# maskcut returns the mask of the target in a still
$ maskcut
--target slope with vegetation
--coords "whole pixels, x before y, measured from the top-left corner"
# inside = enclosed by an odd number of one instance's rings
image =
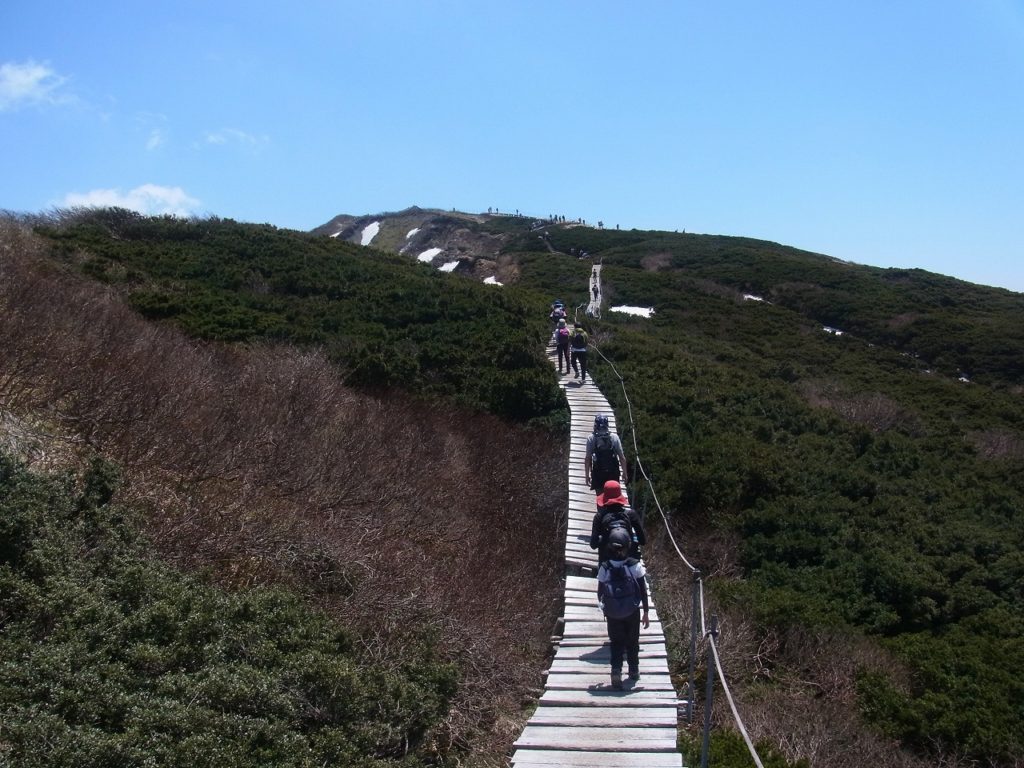
[[[9,219],[0,238],[0,439],[14,458],[3,464],[11,490],[3,539],[23,542],[0,563],[0,574],[15,596],[1,606],[0,633],[12,643],[0,695],[0,743],[10,756],[37,755],[38,764],[100,764],[103,750],[152,755],[152,764],[419,765],[446,760],[498,766],[521,721],[520,705],[540,679],[560,598],[558,553],[518,535],[524,526],[546,540],[557,540],[565,464],[558,438],[547,429],[526,428],[420,390],[416,396],[379,387],[352,389],[320,345],[300,347],[258,337],[246,343],[198,340],[167,323],[148,322],[124,303],[137,283],[87,280],[96,263],[85,245],[69,250]],[[109,500],[81,500],[97,459],[116,465],[123,480]],[[183,277],[172,285],[175,296],[217,308],[206,325],[194,309],[195,328],[224,328],[216,291],[193,290]],[[423,290],[393,301],[385,310],[414,313],[413,302],[449,301]],[[384,266],[345,248],[331,254],[373,274]],[[488,306],[466,290],[450,301],[482,316]],[[534,347],[528,331],[519,326],[502,343]],[[438,291],[432,273],[412,272],[412,286]],[[274,621],[294,625],[294,633],[277,638]],[[259,241],[267,230],[224,224],[248,233]],[[101,701],[89,705],[91,688],[102,683]],[[180,242],[168,238],[167,252],[181,255]],[[49,471],[69,475],[52,481],[38,475]],[[220,750],[200,759],[214,740]]]
[[[416,227],[419,248],[440,247],[457,231],[465,265],[451,276],[416,262],[415,252],[388,253],[335,239],[219,220],[144,219],[120,210],[23,220],[6,229],[0,383],[4,408],[28,425],[18,446],[35,467],[52,463],[56,444],[104,454],[126,477],[115,501],[134,504],[154,554],[222,589],[274,586],[296,592],[351,633],[376,665],[395,671],[420,650],[437,666],[437,708],[409,739],[407,760],[499,762],[515,734],[519,705],[544,662],[546,635],[558,605],[558,534],[565,463],[557,432],[566,416],[544,353],[546,303],[556,294],[574,306],[585,301],[591,262],[568,255],[583,249],[601,261],[606,303],[655,307],[651,320],[609,313],[587,323],[596,343],[592,372],[627,426],[620,373],[636,418],[624,435],[630,454],[634,435],[674,533],[704,572],[724,628],[719,644],[748,726],[775,765],[1014,766],[1024,759],[1024,693],[1015,671],[1024,660],[1024,381],[1024,297],[913,270],[878,270],[749,239],[550,225],[542,242],[529,219],[408,211],[392,222],[380,216],[380,245],[395,248]],[[649,495],[636,486],[633,498],[647,511],[651,540],[647,553],[680,680],[686,677],[690,574],[675,563]],[[726,727],[716,737],[718,766],[750,765]],[[496,289],[465,278],[498,268],[508,287]],[[359,742],[365,759],[392,759],[367,742]],[[369,220],[347,221],[355,236]],[[717,701],[716,723],[729,718]]]

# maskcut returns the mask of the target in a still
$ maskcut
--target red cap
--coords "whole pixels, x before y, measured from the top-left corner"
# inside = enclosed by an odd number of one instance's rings
[[[609,480],[604,483],[603,493],[597,495],[596,502],[599,507],[611,503],[627,506],[629,502],[622,494],[620,483],[615,480]]]

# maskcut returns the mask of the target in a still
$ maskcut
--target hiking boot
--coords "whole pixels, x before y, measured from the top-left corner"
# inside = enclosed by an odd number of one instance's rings
[[[640,675],[639,670],[634,668],[629,670],[628,679],[632,681],[640,681]]]
[[[579,374],[580,373],[576,372],[574,374],[574,379],[578,379],[579,378]]]
[[[621,673],[617,671],[613,671],[611,674],[611,685],[612,689],[617,690],[622,690],[623,688]]]

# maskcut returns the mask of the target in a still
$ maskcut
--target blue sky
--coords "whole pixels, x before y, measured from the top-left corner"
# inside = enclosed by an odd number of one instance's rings
[[[35,2],[7,0],[0,13],[0,209],[34,212],[69,205],[117,204],[152,213],[207,214],[306,230],[342,213],[370,214],[414,205],[475,211],[490,207],[636,227],[763,238],[859,263],[924,269],[1024,293],[1024,0],[891,0],[658,2],[321,1],[295,2]]]

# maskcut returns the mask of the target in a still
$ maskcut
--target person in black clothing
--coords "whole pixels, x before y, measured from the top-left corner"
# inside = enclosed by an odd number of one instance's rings
[[[617,530],[625,530],[630,537],[629,557],[640,558],[640,546],[646,545],[646,536],[642,520],[637,512],[628,506],[628,501],[622,494],[619,481],[610,480],[605,483],[603,492],[597,496],[597,510],[594,515],[589,546],[597,550],[599,563],[607,560],[610,556],[609,545],[613,532]]]
[[[622,667],[624,656],[628,666],[628,677],[631,682],[640,680],[639,661],[640,629],[649,627],[649,602],[645,568],[642,562],[628,556],[628,537],[623,528],[613,531],[609,545],[610,559],[601,564],[597,574],[598,598],[606,618],[610,649],[611,675],[611,687],[615,690],[623,690]]]

